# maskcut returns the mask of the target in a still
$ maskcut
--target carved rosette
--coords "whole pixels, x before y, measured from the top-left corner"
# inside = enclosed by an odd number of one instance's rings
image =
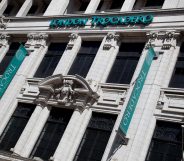
[[[115,47],[116,46],[119,39],[119,35],[113,32],[111,32],[107,34],[105,43],[104,44],[103,48],[104,50],[108,50],[112,47]]]
[[[7,45],[10,38],[10,36],[6,34],[0,34],[0,47],[5,46]]]
[[[52,105],[59,106],[61,105],[74,107],[79,109],[83,111],[85,108],[89,108],[90,107],[97,101],[99,97],[97,93],[93,90],[92,89],[86,80],[80,76],[76,75],[72,76],[74,75],[63,76],[60,74],[52,76],[51,76],[47,78],[40,82],[38,87],[40,92],[37,99],[36,98],[36,102],[44,106],[47,105]]]
[[[31,33],[27,35],[28,40],[26,44],[25,45],[28,49],[30,46],[34,46],[36,48],[40,48],[41,46],[45,46],[46,44],[46,42],[48,38],[48,34],[42,33]]]
[[[70,50],[72,49],[77,38],[78,38],[78,34],[74,33],[73,33],[69,35],[70,40],[68,44],[67,45],[67,49],[71,49]]]
[[[147,33],[147,38],[148,36],[149,40],[146,46],[147,48],[151,46],[149,45],[156,46],[154,47],[159,46],[157,47],[161,46],[161,49],[164,50],[169,50],[173,45],[175,48],[177,40],[180,34],[178,33],[180,32],[172,31],[160,31],[158,32],[153,32]]]

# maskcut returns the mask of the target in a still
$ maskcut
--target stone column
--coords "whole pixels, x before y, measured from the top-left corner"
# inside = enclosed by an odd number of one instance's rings
[[[0,15],[2,15],[8,5],[8,0],[2,0],[0,4]]]
[[[85,12],[84,13],[86,14],[95,13],[98,7],[98,5],[99,5],[101,0],[91,0]]]
[[[91,79],[97,82],[102,82],[102,83],[106,82],[106,80],[109,74],[115,60],[119,50],[119,46],[118,41],[119,35],[114,33],[108,33],[106,37],[103,40],[98,51],[90,69],[87,75],[86,79],[89,80]]]
[[[9,35],[5,34],[0,34],[0,54],[1,52],[0,57],[0,63],[8,51],[9,50],[9,46],[8,41],[10,37]]]
[[[33,4],[33,0],[25,0],[25,1],[17,14],[16,17],[22,17],[26,16],[30,9]]]
[[[163,5],[162,8],[163,9],[173,8],[177,8],[179,6],[177,6],[180,0],[176,0],[172,1],[168,0],[165,0]]]
[[[120,11],[121,12],[127,11],[131,11],[132,10],[136,0],[125,0],[123,5]]]
[[[16,98],[21,89],[24,84],[27,77],[32,77],[43,58],[47,50],[46,42],[46,38],[49,36],[44,34],[38,34],[36,37],[33,33],[32,38],[29,34],[29,38],[25,46],[26,46],[27,50],[30,51],[28,57],[27,55],[20,67],[9,86],[4,94],[1,99],[0,104],[0,123],[1,121],[0,128],[0,134],[2,133],[12,115],[17,106],[17,100]]]
[[[92,113],[91,109],[86,109],[83,111],[78,110],[80,109],[75,109],[75,110],[68,124],[66,129],[58,146],[52,158],[50,158],[54,161],[64,161],[62,160],[68,161],[72,161],[74,157],[84,133],[87,126],[91,117]]]
[[[170,52],[173,52],[173,48],[166,48],[166,46],[173,46],[170,44],[164,45],[164,43],[168,38],[169,32],[156,32],[148,34],[149,38],[149,41],[145,48],[141,57],[138,65],[134,74],[132,81],[133,82],[135,81],[141,69],[146,55],[147,55],[149,44],[151,43],[155,51],[158,55],[157,59],[153,60],[149,71],[142,91],[132,119],[127,134],[127,136],[129,139],[128,145],[121,147],[115,154],[111,159],[123,159],[129,161],[135,160],[140,161],[144,161],[146,156],[147,150],[149,146],[154,130],[156,122],[156,118],[154,117],[154,113],[160,94],[160,89],[161,87],[170,63]],[[131,86],[128,93],[124,104],[122,109],[123,109],[118,121],[120,121],[122,117],[124,111],[129,99],[133,86]],[[171,50],[168,53],[168,49]],[[122,158],[120,156],[121,153]]]
[[[69,0],[64,0],[60,1],[56,0],[52,0],[49,5],[47,9],[44,14],[44,16],[57,15],[63,15],[69,3]]]
[[[71,66],[74,61],[75,57],[76,57],[79,50],[81,46],[81,41],[82,43],[81,37],[76,34],[72,34],[68,37],[70,37],[70,40],[60,60],[53,74],[53,75],[60,74],[67,75],[68,72]]]

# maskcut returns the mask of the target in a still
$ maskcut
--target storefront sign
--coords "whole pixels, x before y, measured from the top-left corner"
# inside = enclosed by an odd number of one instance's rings
[[[132,16],[109,16],[105,17],[99,16],[93,16],[90,20],[90,25],[93,26],[102,26],[104,27],[110,25],[133,25],[138,24],[147,25],[151,23],[153,19],[153,16],[151,15],[136,15]],[[50,28],[54,28],[69,27],[86,26],[87,23],[89,19],[87,18],[62,18],[60,19],[55,19],[51,20],[50,24]]]
[[[8,66],[4,73],[0,79],[0,98],[1,98],[9,85],[16,73],[23,61],[28,52],[27,51],[23,45],[20,45],[19,49],[18,50]]]
[[[129,100],[127,105],[122,119],[120,124],[120,128],[121,132],[126,135],[129,126],[134,112],[138,101],[144,84],[147,75],[153,59],[156,54],[155,53],[152,47],[150,49],[149,47],[148,53],[145,59],[144,63],[137,79],[133,89]]]

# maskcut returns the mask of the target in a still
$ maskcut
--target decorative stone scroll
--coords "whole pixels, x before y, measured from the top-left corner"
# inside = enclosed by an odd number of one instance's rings
[[[119,39],[119,35],[114,33],[115,32],[111,32],[107,34],[105,43],[104,44],[103,49],[105,50],[109,50],[110,48],[115,46],[115,44],[116,46]]]
[[[79,34],[73,33],[69,35],[70,40],[68,44],[67,45],[67,49],[71,50],[73,47],[75,42],[78,37],[78,35]]]
[[[8,24],[10,20],[8,19],[9,20],[5,21],[5,16],[2,15],[0,18],[0,28],[2,29],[6,29],[7,28],[7,24]]]
[[[10,36],[6,34],[0,34],[0,47],[5,46],[7,45],[10,38]]]
[[[99,96],[96,92],[92,90],[92,89],[88,83],[85,79],[78,75],[72,75],[64,76],[60,74],[48,77],[39,83],[38,87],[40,92],[36,101],[38,103],[45,106],[45,104],[58,105],[70,106],[80,108],[78,109],[84,110],[85,108],[89,108],[94,103],[98,100]]]

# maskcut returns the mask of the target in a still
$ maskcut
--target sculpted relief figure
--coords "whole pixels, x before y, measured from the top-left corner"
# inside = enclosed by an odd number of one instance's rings
[[[62,87],[55,90],[56,94],[57,94],[57,98],[59,103],[70,103],[72,101],[72,97],[74,93],[73,86],[73,81],[71,80],[63,80],[63,85]]]

